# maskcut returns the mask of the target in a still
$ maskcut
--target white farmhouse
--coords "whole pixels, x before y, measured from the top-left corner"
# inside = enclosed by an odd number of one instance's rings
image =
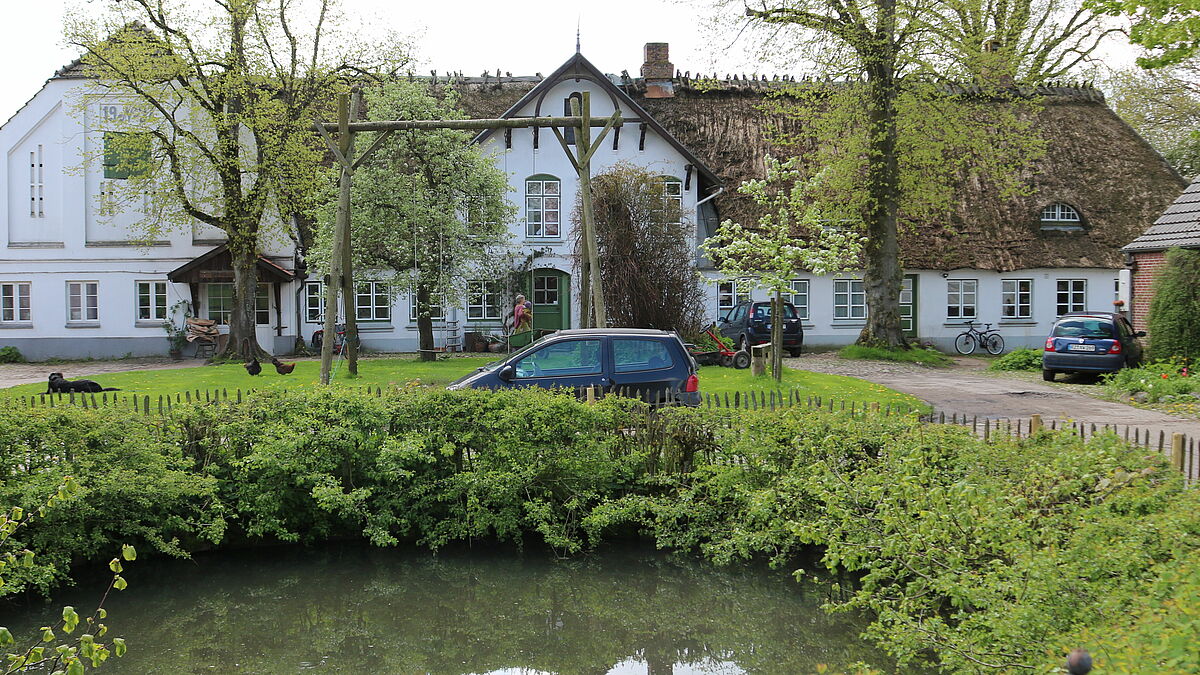
[[[107,119],[124,114],[120,101],[80,102],[87,85],[77,62],[56,73],[0,130],[4,192],[0,199],[0,346],[15,345],[28,358],[164,354],[167,348],[162,323],[186,302],[196,315],[221,321],[228,317],[232,274],[219,231],[201,225],[140,245],[130,241],[130,226],[145,215],[136,208],[114,209],[102,198],[120,172],[84,158],[103,154]],[[1002,200],[977,182],[965,182],[945,223],[910,223],[903,238],[906,328],[911,336],[947,346],[968,318],[998,323],[1010,346],[1040,344],[1055,317],[1070,310],[1109,310],[1124,295],[1120,247],[1139,233],[1179,193],[1184,181],[1106,106],[1100,93],[1088,87],[1043,88],[1046,106],[1039,123],[1049,143],[1048,155],[1028,171],[1037,189],[1028,197]],[[723,218],[751,218],[750,206],[734,189],[741,180],[760,175],[766,153],[787,154],[766,140],[771,118],[757,108],[779,83],[759,78],[729,78],[702,88],[673,70],[664,43],[648,43],[640,77],[602,74],[578,52],[548,77],[449,77],[437,83],[456,86],[469,113],[475,117],[563,115],[573,97],[589,91],[593,117],[605,117],[618,107],[627,123],[607,138],[592,160],[594,174],[624,160],[660,174],[694,230],[697,246]],[[509,197],[519,210],[510,231],[520,259],[514,262],[516,285],[492,278],[469,281],[464,308],[444,307],[437,322],[439,344],[454,348],[468,332],[499,333],[518,290],[535,303],[536,327],[550,329],[579,325],[579,277],[572,254],[571,217],[577,191],[575,174],[556,138],[547,130],[518,129],[485,133],[477,137],[511,179]],[[300,278],[290,242],[269,244],[259,261],[258,341],[278,354],[291,353],[299,337],[308,342],[323,320],[320,281]],[[867,312],[858,275],[815,276],[798,269],[791,299],[805,320],[806,344],[846,344],[856,339]],[[415,351],[418,339],[411,297],[391,298],[383,283],[360,273],[355,309],[366,347],[390,351]],[[696,265],[710,280],[706,319],[728,311],[738,296],[697,249]]]

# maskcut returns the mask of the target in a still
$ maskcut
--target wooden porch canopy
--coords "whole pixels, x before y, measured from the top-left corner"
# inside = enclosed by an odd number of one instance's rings
[[[194,284],[212,282],[233,282],[232,258],[227,246],[223,244],[168,273],[168,279],[172,282]],[[294,280],[295,274],[260,255],[257,260],[256,268],[258,281],[265,282],[285,283]]]

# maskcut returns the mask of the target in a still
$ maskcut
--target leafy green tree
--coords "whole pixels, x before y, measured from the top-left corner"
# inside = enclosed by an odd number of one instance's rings
[[[301,246],[311,238],[304,224],[325,176],[320,167],[324,151],[311,128],[314,118],[327,118],[334,92],[345,88],[344,76],[353,72],[375,72],[405,61],[391,49],[365,49],[361,41],[337,33],[335,0],[276,2],[265,0],[213,0],[201,3],[178,0],[103,0],[95,18],[79,12],[67,21],[67,42],[83,49],[83,61],[92,86],[82,103],[114,102],[117,113],[105,116],[107,168],[121,174],[113,201],[148,203],[138,228],[146,239],[165,230],[203,225],[221,230],[231,251],[234,280],[228,357],[242,350],[261,353],[255,337],[256,258],[267,238],[293,235]]]
[[[774,379],[782,380],[783,293],[791,293],[791,282],[797,270],[804,269],[819,274],[837,272],[855,263],[862,249],[863,241],[855,228],[843,228],[844,214],[826,211],[824,205],[812,199],[813,192],[821,186],[821,175],[804,181],[797,157],[782,161],[767,157],[765,179],[746,181],[737,190],[751,197],[763,213],[756,224],[745,226],[729,220],[723,222],[717,232],[702,245],[727,279],[740,283],[746,278],[772,293],[772,367]]]
[[[498,279],[501,275],[494,269],[504,257],[503,244],[516,209],[507,201],[508,179],[472,141],[468,132],[441,129],[395,131],[356,172],[351,200],[355,207],[351,224],[355,270],[372,270],[385,274],[391,294],[412,293],[416,299],[418,332],[422,359],[434,359],[433,317],[436,309],[459,305],[469,280]],[[371,120],[407,119],[412,120],[463,119],[456,92],[449,88],[436,92],[423,82],[393,81],[365,92]],[[322,211],[317,241],[320,260],[327,261],[332,249],[334,211],[332,204]],[[362,134],[362,151],[376,140],[373,134]]]
[[[1115,111],[1143,137],[1151,143],[1178,172],[1189,177],[1200,174],[1200,60],[1193,58],[1170,66],[1148,70],[1138,67],[1132,67],[1115,72],[1108,80],[1109,100]]]
[[[18,642],[6,627],[0,625],[0,648],[5,648],[2,674],[7,675],[30,672],[81,675],[87,666],[98,669],[112,654],[120,658],[127,652],[124,638],[115,637],[105,640],[109,628],[102,622],[108,614],[103,605],[110,592],[124,590],[128,584],[121,574],[124,570],[123,562],[136,560],[136,550],[132,546],[122,545],[120,557],[113,558],[109,563],[112,578],[91,615],[81,618],[73,606],[63,606],[61,620],[42,627],[39,638],[26,646],[17,646]],[[45,516],[48,510],[77,498],[83,490],[72,476],[65,476],[55,493],[46,498],[35,510],[28,511],[16,505],[0,514],[0,574],[18,575],[34,566],[35,552],[28,549],[18,549],[19,543],[12,538],[36,520]],[[0,577],[0,597],[7,594],[5,578]],[[82,624],[82,631],[76,636],[71,636]],[[47,644],[57,640],[62,642],[52,647]]]
[[[795,88],[796,105],[780,97],[775,107],[799,119],[796,128],[809,129],[799,140],[815,152],[808,176],[827,171],[828,201],[846,208],[865,236],[862,259],[864,288],[870,313],[858,342],[889,347],[908,346],[900,327],[899,297],[903,273],[897,234],[903,220],[919,223],[946,202],[961,174],[973,174],[995,183],[1001,196],[1022,183],[1017,167],[1038,155],[1041,145],[1029,124],[1031,103],[1013,97],[1008,85],[1015,81],[1036,82],[1080,64],[1070,53],[1090,54],[1105,32],[1092,30],[1101,17],[1085,12],[1066,24],[1047,20],[1060,12],[1034,0],[998,5],[970,0],[742,0],[717,3],[726,10],[737,8],[749,19],[746,27],[766,35],[763,52],[790,62],[804,61],[845,82]],[[948,74],[983,85],[983,96],[993,104],[990,111],[972,120],[966,109],[961,89],[936,84]],[[976,105],[970,114],[984,111]]]
[[[1196,321],[1200,313],[1200,251],[1175,248],[1166,252],[1167,264],[1154,285],[1154,293],[1151,302],[1148,323],[1151,357],[1156,359],[1177,358],[1191,359],[1200,355],[1200,324]]]

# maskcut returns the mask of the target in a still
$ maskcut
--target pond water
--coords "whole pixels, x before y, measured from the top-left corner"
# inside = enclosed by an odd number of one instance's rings
[[[139,561],[126,569],[130,587],[108,600],[110,634],[127,638],[128,655],[108,661],[100,672],[111,675],[165,673],[395,673],[540,675],[810,673],[823,662],[833,671],[860,659],[880,665],[888,662],[858,637],[864,622],[858,618],[824,613],[819,606],[827,600],[828,586],[797,584],[788,574],[752,567],[718,570],[694,561],[639,550],[608,551],[562,562],[537,554],[432,554],[352,547],[316,550],[276,549],[198,556],[192,561]],[[69,603],[82,613],[98,599],[94,585],[83,584],[46,605],[38,603],[0,621],[26,636]]]

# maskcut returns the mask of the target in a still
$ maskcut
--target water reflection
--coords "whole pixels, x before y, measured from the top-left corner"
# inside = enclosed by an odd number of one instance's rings
[[[798,585],[785,575],[758,569],[716,570],[697,563],[645,552],[615,551],[567,561],[552,561],[538,555],[433,555],[357,547],[318,551],[294,550],[202,556],[191,562],[156,561],[131,569],[132,586],[109,601],[111,631],[128,639],[129,655],[104,665],[110,675],[160,673],[421,673],[455,675],[564,675],[812,673],[820,662],[836,667],[861,660],[879,663],[883,659],[858,638],[862,622],[846,616],[829,616],[820,610],[824,587]],[[96,596],[77,591],[54,602],[87,607]],[[23,632],[34,630],[54,608],[31,609]]]

